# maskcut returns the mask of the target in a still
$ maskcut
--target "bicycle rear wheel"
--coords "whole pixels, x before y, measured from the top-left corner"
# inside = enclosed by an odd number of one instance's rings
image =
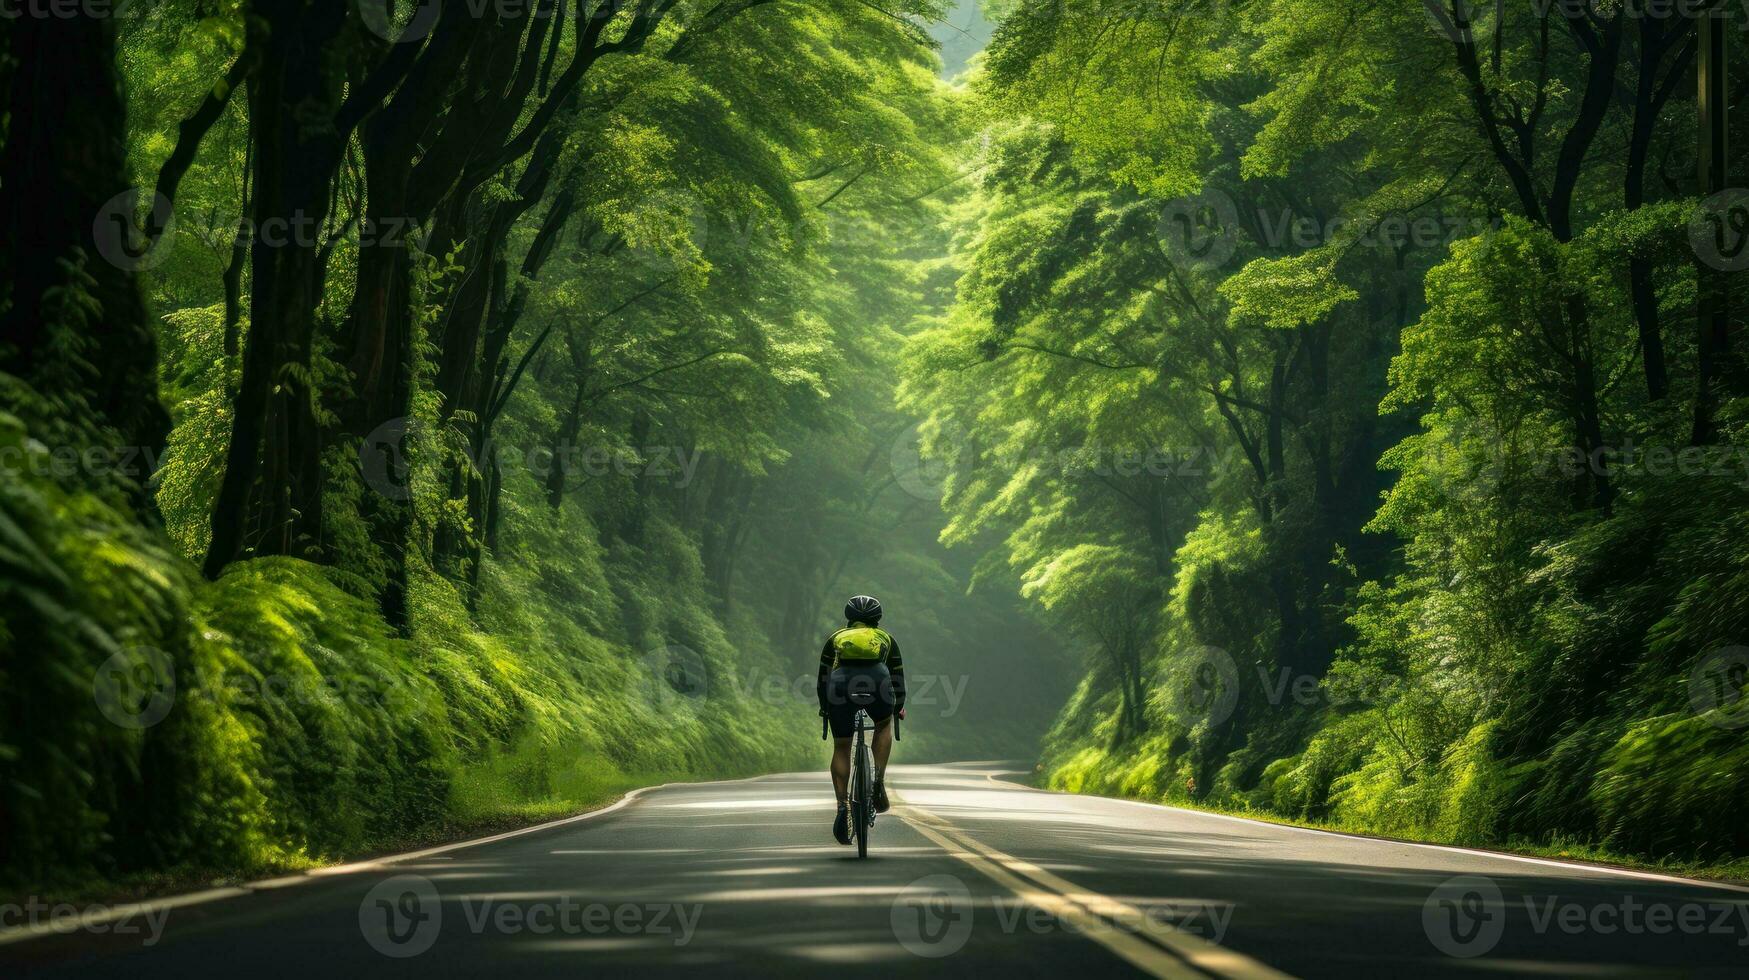
[[[868,837],[873,815],[871,763],[868,751],[859,729],[853,762],[852,809],[853,830],[859,858],[867,858]]]

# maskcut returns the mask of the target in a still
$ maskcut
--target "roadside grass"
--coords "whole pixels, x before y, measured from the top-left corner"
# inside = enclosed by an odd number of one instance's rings
[[[1686,861],[1674,859],[1656,860],[1621,853],[1580,841],[1558,840],[1542,843],[1514,839],[1490,847],[1455,843],[1432,834],[1410,832],[1386,835],[1360,823],[1309,819],[1295,819],[1267,811],[1144,794],[1087,789],[1073,790],[1051,785],[1052,772],[1041,768],[1024,778],[1025,783],[1035,788],[1122,800],[1240,818],[1282,826],[1309,829],[1383,841],[1458,847],[1468,850],[1565,861],[1734,884],[1749,884],[1749,859],[1714,862]]]

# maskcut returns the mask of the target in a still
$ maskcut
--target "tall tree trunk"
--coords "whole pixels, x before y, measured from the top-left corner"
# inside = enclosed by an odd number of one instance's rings
[[[701,525],[701,554],[713,601],[719,612],[726,612],[730,604],[733,574],[738,549],[744,538],[743,534],[754,481],[752,476],[720,455],[712,455],[714,477],[709,501],[698,518]]]
[[[0,37],[0,114],[8,118],[0,151],[0,367],[62,405],[38,417],[28,404],[12,406],[41,438],[57,418],[83,417],[104,443],[139,448],[138,458],[157,459],[169,429],[169,418],[157,395],[157,345],[134,274],[141,258],[128,183],[126,123],[112,19],[89,17],[19,17],[9,20]],[[127,473],[126,493],[137,511],[148,516],[153,510],[146,486],[150,472]],[[91,314],[56,299],[68,291],[90,297],[97,306]]]
[[[1744,361],[1735,350],[1730,302],[1730,274],[1697,257],[1698,300],[1697,305],[1697,373],[1691,442],[1698,446],[1714,442],[1719,434],[1716,414],[1725,396],[1745,394]],[[1729,20],[1702,15],[1697,28],[1697,46],[1700,62],[1696,75],[1700,130],[1697,175],[1698,191],[1705,198],[1724,191],[1730,181],[1728,59],[1731,46]]]
[[[479,114],[497,109],[499,118],[516,113],[501,110],[505,100],[521,98],[521,89],[505,92],[521,20],[480,22],[451,16],[440,21],[430,46],[391,101],[368,121],[363,130],[368,204],[358,252],[358,282],[343,339],[351,380],[339,408],[340,438],[357,438],[386,425],[406,433],[416,364],[413,281],[415,247],[444,256],[459,230],[450,192],[465,163],[455,147],[495,138],[479,128]],[[387,619],[405,628],[408,564],[415,514],[405,493],[367,496],[361,512],[388,573],[379,598]],[[432,87],[453,93],[449,100],[430,97]],[[421,242],[420,233],[430,227],[432,237]],[[447,117],[445,108],[460,103]]]
[[[494,548],[497,534],[495,522],[502,485],[499,452],[494,439],[494,417],[487,404],[490,393],[483,384],[474,409],[479,437],[478,475],[468,501],[470,520],[476,530],[470,544],[471,576],[470,601],[477,596],[477,585],[486,552]],[[493,266],[492,296],[488,312],[489,323],[503,321],[503,308],[507,302],[507,267],[501,254]],[[503,331],[489,331],[486,340],[486,355],[494,363],[507,359],[504,350],[508,338]],[[500,367],[492,372],[493,377],[501,376],[504,369]]]
[[[400,446],[372,445],[372,435],[385,427],[398,438],[411,430],[408,422],[414,369],[411,231],[407,226],[407,183],[410,167],[386,121],[378,119],[365,126],[363,142],[367,203],[357,263],[357,283],[343,341],[347,354],[348,376],[337,412],[341,438],[366,439],[359,453],[400,452]],[[400,630],[409,626],[407,553],[414,515],[408,487],[367,490],[360,503],[360,515],[387,570],[379,600],[387,620]]]
[[[250,237],[240,222],[233,234],[228,262],[223,276],[224,304],[223,348],[227,361],[227,371],[234,369],[234,362],[241,350],[242,290],[243,278],[249,258]],[[253,164],[253,138],[246,133],[242,186],[241,208],[246,214],[251,198],[250,192]],[[235,391],[228,388],[227,393],[234,398]]]
[[[170,423],[158,396],[156,336],[134,276],[141,254],[128,187],[127,122],[112,19],[92,16],[17,16],[15,9],[0,28],[0,371],[33,389],[24,398],[4,398],[0,410],[18,415],[34,439],[54,443],[137,450],[134,458],[157,459]],[[156,843],[173,840],[189,816],[177,789],[188,766],[184,710],[132,738],[113,737],[91,699],[91,670],[108,654],[44,608],[82,610],[104,601],[57,574],[52,560],[32,560],[9,541],[7,635],[1,643],[0,730],[24,749],[0,763],[0,867],[17,879],[41,880],[88,861],[125,870],[168,864]],[[121,494],[143,519],[156,520],[147,486],[149,471],[92,470],[80,475],[86,486]],[[127,639],[164,645],[178,671],[191,667],[176,610],[148,601],[128,621],[146,616],[165,628]],[[104,846],[80,820],[68,818],[82,807],[109,814]],[[75,514],[55,533],[85,534]],[[37,609],[17,597],[41,595]]]
[[[329,52],[346,25],[345,5],[287,0],[257,0],[253,12],[268,23],[261,65],[250,86],[254,166],[251,320],[223,480],[215,504],[205,571],[211,578],[238,558],[265,555],[321,555],[321,437],[316,424],[311,356],[322,285],[317,236],[328,214],[332,181],[344,144],[333,125],[312,125],[311,119],[332,120],[340,106],[341,78],[331,70]]]
[[[1684,23],[1681,29],[1672,33],[1665,17],[1643,16],[1637,19],[1639,33],[1638,70],[1624,184],[1624,204],[1629,211],[1638,210],[1645,203],[1645,173],[1658,119],[1677,81],[1684,73],[1694,53],[1692,27]],[[1652,262],[1637,255],[1630,258],[1630,290],[1638,332],[1648,398],[1654,402],[1663,399],[1668,392],[1668,376]],[[1682,43],[1664,82],[1659,82],[1666,57],[1675,43]]]
[[[1581,34],[1579,25],[1573,28],[1588,53],[1586,83],[1575,120],[1563,139],[1559,152],[1552,184],[1549,211],[1549,226],[1561,243],[1570,242],[1574,235],[1572,216],[1573,202],[1584,171],[1585,159],[1608,113],[1615,95],[1615,85],[1623,32],[1621,11],[1617,11],[1612,17],[1599,23],[1596,32]],[[1581,24],[1576,18],[1570,24]]]

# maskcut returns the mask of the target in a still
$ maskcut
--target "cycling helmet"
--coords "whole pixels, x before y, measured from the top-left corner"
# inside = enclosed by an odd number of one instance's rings
[[[878,599],[864,595],[859,595],[852,598],[846,603],[844,612],[847,621],[867,623],[871,625],[878,623],[882,614],[882,606]]]

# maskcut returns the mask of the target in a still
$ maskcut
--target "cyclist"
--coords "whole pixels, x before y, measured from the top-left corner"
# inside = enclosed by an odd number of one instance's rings
[[[829,636],[820,656],[817,689],[821,716],[828,718],[835,745],[831,770],[838,806],[833,835],[840,844],[850,845],[848,790],[855,717],[859,706],[851,702],[849,694],[867,691],[876,695],[872,703],[864,706],[875,726],[872,743],[875,812],[882,813],[890,808],[883,779],[893,743],[892,715],[904,719],[905,685],[900,648],[891,634],[878,627],[883,612],[880,602],[873,597],[858,594],[845,604],[846,627]]]

